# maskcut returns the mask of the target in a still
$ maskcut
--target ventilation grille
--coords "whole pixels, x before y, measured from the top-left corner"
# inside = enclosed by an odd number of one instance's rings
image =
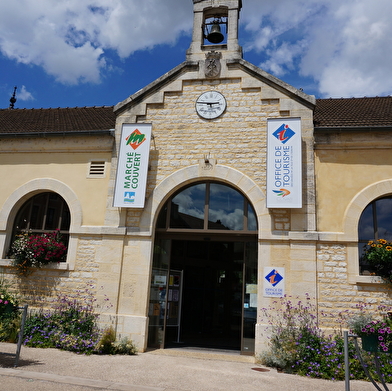
[[[105,161],[94,161],[90,162],[88,177],[93,178],[100,177],[104,177],[105,175]]]

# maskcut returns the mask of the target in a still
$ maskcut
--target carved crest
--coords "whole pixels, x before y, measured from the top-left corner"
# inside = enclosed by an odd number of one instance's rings
[[[213,78],[219,76],[221,69],[221,61],[220,63],[221,54],[220,52],[212,51],[207,53],[206,52],[205,69],[205,76],[209,78]]]

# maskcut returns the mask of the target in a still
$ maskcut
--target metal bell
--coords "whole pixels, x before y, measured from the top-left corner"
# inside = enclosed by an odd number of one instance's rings
[[[216,44],[220,43],[224,40],[224,36],[221,32],[221,31],[219,23],[220,22],[214,21],[210,32],[206,37],[208,41],[214,44]]]

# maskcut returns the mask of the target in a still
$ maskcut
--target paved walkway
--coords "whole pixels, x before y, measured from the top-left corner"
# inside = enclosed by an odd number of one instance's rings
[[[15,353],[15,345],[0,342],[0,390],[15,391],[72,391],[107,390],[142,391],[309,391],[345,391],[345,382],[334,382],[279,373],[275,370],[255,364],[253,358],[231,353],[212,352],[189,350],[158,350],[131,356],[87,356],[51,349],[38,349],[22,347],[21,355],[18,368],[14,368],[15,358],[5,353]],[[372,383],[353,381],[350,384],[350,391],[370,391],[375,389]]]

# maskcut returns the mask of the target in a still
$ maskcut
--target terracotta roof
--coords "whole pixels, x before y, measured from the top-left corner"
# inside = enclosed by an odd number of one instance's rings
[[[0,109],[0,134],[15,133],[46,133],[85,131],[110,130],[115,128],[116,117],[113,111],[113,106],[105,106],[101,107],[86,107],[64,108],[34,109]]]
[[[376,97],[328,99],[317,99],[314,114],[314,122],[315,128],[371,127],[385,127],[392,126],[392,96],[385,97]]]

